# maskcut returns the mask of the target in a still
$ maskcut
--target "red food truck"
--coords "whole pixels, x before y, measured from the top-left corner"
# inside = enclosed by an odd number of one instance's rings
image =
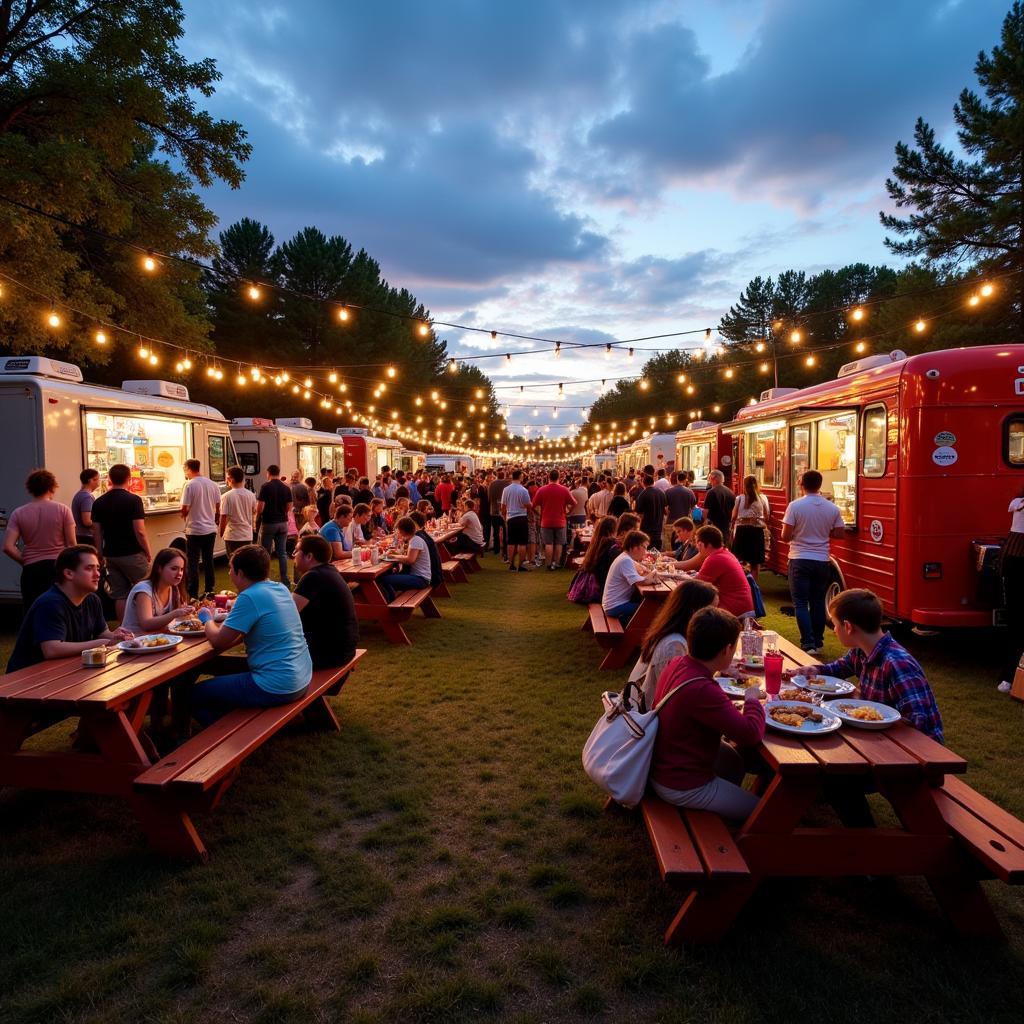
[[[341,436],[344,450],[344,462],[346,470],[354,468],[372,484],[385,465],[394,470],[401,466],[400,458],[403,447],[401,441],[393,438],[384,439],[371,436],[366,428],[352,427],[339,427],[336,432]]]
[[[722,425],[716,422],[699,420],[689,424],[675,435],[676,443],[675,468],[679,470],[692,470],[695,475],[693,489],[701,500],[708,487],[708,474],[715,469],[721,470],[725,476],[726,486],[731,484],[733,464],[731,441],[724,433]]]
[[[1024,344],[936,351],[909,357],[899,351],[858,360],[842,367],[836,379],[803,389],[776,389],[740,411],[727,429],[731,437],[737,492],[745,475],[754,474],[770,504],[772,541],[767,565],[785,574],[788,546],[779,540],[785,507],[799,495],[798,482],[803,471],[816,468],[823,476],[822,493],[836,503],[848,528],[846,538],[832,541],[833,590],[865,586],[879,595],[887,616],[923,627],[985,627],[999,622],[998,548],[1009,529],[1008,505],[1024,484]]]

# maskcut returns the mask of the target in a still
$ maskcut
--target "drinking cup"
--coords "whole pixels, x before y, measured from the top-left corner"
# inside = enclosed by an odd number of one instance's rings
[[[777,696],[781,688],[783,660],[782,655],[777,653],[766,653],[764,657],[765,689],[769,696]]]

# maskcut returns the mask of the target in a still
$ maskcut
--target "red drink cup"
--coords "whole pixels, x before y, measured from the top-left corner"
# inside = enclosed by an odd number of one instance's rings
[[[220,609],[224,609],[227,607],[228,599],[227,595],[218,594],[214,596],[214,603],[216,608]]]
[[[769,696],[777,696],[780,690],[782,678],[783,656],[777,653],[766,653],[764,657],[765,685],[766,691]]]

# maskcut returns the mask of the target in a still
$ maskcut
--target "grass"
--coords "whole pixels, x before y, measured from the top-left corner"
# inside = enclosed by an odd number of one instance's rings
[[[168,863],[149,854],[127,807],[118,800],[12,791],[0,793],[0,1022],[238,1021],[457,1022],[641,1021],[645,1024],[787,1020],[819,1001],[835,1023],[880,1020],[1017,1022],[1024,983],[1024,903],[1020,889],[985,883],[1010,940],[994,947],[959,941],[948,933],[925,885],[917,879],[777,882],[762,887],[723,944],[707,950],[665,951],[659,939],[679,902],[660,882],[643,829],[632,816],[602,813],[600,796],[581,772],[580,749],[599,711],[599,693],[620,685],[627,673],[599,673],[597,645],[578,629],[584,613],[563,599],[568,574],[510,575],[488,557],[484,571],[443,604],[441,621],[411,621],[412,648],[389,647],[372,627],[365,632],[370,654],[334,703],[343,723],[340,735],[287,730],[249,760],[219,809],[198,823],[213,855],[205,867]],[[970,783],[1024,817],[1020,772],[1024,712],[995,690],[998,653],[989,636],[909,639],[930,673],[945,720],[949,745],[970,759]],[[783,582],[764,577],[770,627],[794,639],[794,622],[777,611],[786,598]]]

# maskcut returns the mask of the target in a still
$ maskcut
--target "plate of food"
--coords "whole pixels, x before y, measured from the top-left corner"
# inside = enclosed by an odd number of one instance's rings
[[[857,699],[843,699],[845,700],[831,702],[828,707],[844,722],[855,727],[873,730],[886,729],[902,720],[899,711],[881,703]]]
[[[822,695],[802,686],[796,685],[791,681],[788,685],[784,685],[780,690],[778,697],[779,700],[788,701],[794,701],[817,705],[821,703]]]
[[[840,678],[822,675],[807,677],[797,674],[791,677],[790,682],[802,688],[828,697],[841,696],[846,696],[854,692],[856,688],[856,684]]]
[[[181,636],[201,636],[205,635],[204,625],[201,620],[193,616],[185,618],[176,619],[171,622],[167,628],[170,633]]]
[[[761,698],[765,696],[763,684],[763,679],[757,678],[750,678],[745,680],[727,676],[716,677],[716,681],[724,692],[731,697],[744,698],[748,686],[758,685],[760,689]]]
[[[828,709],[799,701],[773,700],[765,706],[767,726],[782,732],[804,736],[828,734],[840,728],[843,720]]]
[[[134,654],[150,654],[163,652],[181,643],[184,638],[180,635],[158,634],[148,634],[119,642],[116,646],[121,651]]]
[[[749,655],[739,659],[739,665],[743,668],[750,670],[764,670],[764,660],[763,656],[757,655]]]

